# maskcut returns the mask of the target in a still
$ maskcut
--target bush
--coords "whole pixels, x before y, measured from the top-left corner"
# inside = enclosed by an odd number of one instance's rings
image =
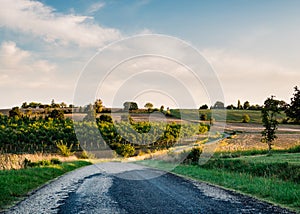
[[[111,116],[109,115],[101,114],[103,115],[100,115],[99,119],[102,123],[102,121],[105,122],[113,123],[113,120]]]
[[[85,150],[84,150],[80,153],[79,158],[82,159],[91,159],[95,158],[95,155],[90,153]]]
[[[209,125],[200,125],[199,128],[199,133],[202,134],[203,134],[209,131]]]
[[[61,154],[63,156],[68,157],[74,154],[74,152],[71,152],[73,145],[72,143],[68,148],[68,145],[63,143],[61,140],[60,142],[56,143],[56,145],[58,149],[59,154]]]
[[[135,153],[135,148],[129,144],[117,144],[116,149],[117,154],[118,154],[126,158],[126,157],[130,157],[134,155]]]
[[[202,153],[202,148],[200,147],[195,147],[195,149],[194,147],[185,159],[184,159],[183,163],[190,164],[198,164],[200,156]]]
[[[53,158],[50,160],[51,164],[53,164],[56,165],[54,164],[58,165],[62,163],[58,158]]]
[[[48,166],[52,164],[55,165],[61,164],[62,163],[59,159],[55,158],[54,158],[50,160],[43,160],[35,162],[32,162],[26,158],[25,157],[23,164],[24,162],[24,168],[33,167]]]
[[[242,122],[245,123],[249,123],[250,121],[250,116],[248,114],[244,114],[243,117]]]

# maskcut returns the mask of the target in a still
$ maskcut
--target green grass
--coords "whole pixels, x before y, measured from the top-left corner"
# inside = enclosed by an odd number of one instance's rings
[[[244,160],[248,162],[259,163],[281,163],[288,162],[289,164],[296,165],[300,167],[300,153],[293,153],[289,154],[274,154],[271,156],[264,155],[256,156],[243,156],[236,159]]]
[[[185,176],[202,181],[218,185],[244,193],[249,194],[256,197],[282,206],[287,207],[300,212],[300,184],[290,181],[285,181],[272,177],[264,177],[254,176],[249,173],[244,173],[232,171],[229,171],[226,169],[208,168],[208,169],[200,167],[196,165],[180,165],[176,166],[171,163],[167,163],[162,161],[147,160],[139,162],[139,163],[175,173],[181,175]]]
[[[224,117],[224,114],[226,114],[226,121],[229,122],[242,122],[243,116],[244,114],[248,114],[250,117],[250,123],[261,123],[261,111],[257,110],[220,110],[217,109],[213,110],[213,117],[218,121],[223,121]],[[184,115],[185,120],[186,119],[192,119],[199,118],[201,114],[206,114],[208,120],[211,118],[212,110],[198,110],[200,111],[193,109],[172,109],[171,112],[172,115],[177,118],[181,118],[181,114]],[[280,121],[286,117],[286,116],[283,112],[279,115],[278,116],[278,120]]]
[[[36,167],[24,169],[16,170],[6,170],[0,171],[0,210],[8,207],[25,196],[29,192],[37,188],[42,185],[48,181],[53,179],[67,172],[83,166],[89,165],[92,163],[85,161],[73,161],[71,162],[65,162],[59,165],[53,165],[41,167]]]

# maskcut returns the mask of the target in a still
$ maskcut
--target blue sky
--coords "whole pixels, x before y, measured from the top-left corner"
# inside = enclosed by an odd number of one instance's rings
[[[242,102],[247,100],[254,104],[262,104],[267,97],[273,94],[288,102],[293,92],[293,86],[299,85],[300,75],[299,69],[300,65],[300,17],[299,13],[300,1],[294,0],[281,0],[263,1],[253,0],[203,1],[151,0],[129,1],[113,0],[109,1],[73,0],[64,1],[56,0],[30,1],[26,0],[3,0],[0,11],[0,90],[1,96],[0,107],[4,108],[19,105],[26,101],[35,101],[47,103],[54,99],[58,102],[64,101],[72,104],[75,90],[83,68],[91,57],[100,49],[113,42],[136,35],[153,33],[176,37],[188,42],[192,47],[196,48],[213,68],[223,90],[225,104],[236,104],[239,98]],[[103,89],[100,93],[92,96],[101,96],[105,105],[112,106],[114,102],[118,105],[126,99],[136,99],[142,107],[146,101],[151,101],[159,107],[162,103],[166,106],[176,107],[174,100],[184,98],[178,97],[171,99],[164,98],[163,88],[159,97],[156,93],[147,93],[143,96],[132,94],[128,97],[121,97],[119,102],[112,101],[112,97],[119,97],[112,91]],[[209,94],[204,97],[197,97],[194,101],[195,106],[215,101]],[[116,88],[120,87],[116,78],[111,78],[111,82],[105,83]],[[184,86],[190,85],[192,90],[198,90],[196,86],[191,86],[191,79],[186,78]],[[146,85],[147,79],[141,80],[135,85],[142,88]],[[149,43],[138,47],[145,50],[150,47]],[[198,95],[205,94],[205,87],[201,85],[198,89],[203,91]],[[104,77],[107,72],[99,69],[99,75]],[[172,83],[164,85],[177,91]],[[162,69],[169,69],[166,64],[161,64]],[[174,53],[182,49],[174,47]],[[194,107],[192,103],[182,107]],[[148,84],[149,90],[154,87]],[[165,63],[160,60],[155,63]]]

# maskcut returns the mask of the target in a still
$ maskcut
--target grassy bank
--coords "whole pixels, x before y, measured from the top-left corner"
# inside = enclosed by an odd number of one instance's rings
[[[271,157],[261,156],[249,156],[245,157],[220,159],[220,158],[211,159],[208,163],[203,166],[193,165],[173,165],[169,163],[161,161],[148,160],[140,161],[139,163],[165,170],[170,170],[174,173],[210,183],[222,186],[226,188],[233,189],[279,205],[293,209],[300,213],[300,191],[299,174],[299,153],[295,154],[275,154]]]
[[[6,170],[0,171],[0,210],[6,208],[22,198],[29,192],[37,188],[48,181],[53,179],[67,172],[83,166],[90,165],[91,163],[84,161],[73,161],[71,162],[65,162],[61,164],[56,165],[52,165],[41,167],[36,167],[24,169],[16,170]]]

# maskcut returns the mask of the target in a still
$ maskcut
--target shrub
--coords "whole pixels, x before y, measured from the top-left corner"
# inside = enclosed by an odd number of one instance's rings
[[[91,159],[95,158],[95,155],[90,153],[85,150],[84,150],[80,153],[79,158],[82,159]]]
[[[192,164],[198,164],[200,156],[202,153],[202,148],[200,147],[195,147],[195,149],[194,147],[185,159],[184,159],[183,163]]]
[[[56,165],[63,163],[57,158],[53,158],[50,160],[51,164],[58,164]]]
[[[113,123],[113,120],[111,116],[109,115],[101,114],[103,115],[100,115],[99,119],[102,123],[102,121],[105,122]]]
[[[130,157],[134,155],[135,153],[135,148],[129,144],[117,144],[116,149],[117,154],[118,154],[126,158],[126,157]]]
[[[56,143],[56,145],[58,149],[59,154],[61,154],[63,156],[68,157],[74,154],[74,152],[71,152],[73,144],[71,144],[68,148],[68,145],[63,143],[61,140],[60,142]]]
[[[243,117],[242,122],[245,123],[249,123],[250,121],[250,116],[248,114],[244,114]]]
[[[205,132],[209,131],[209,126],[207,125],[200,125],[199,128],[199,133],[202,134],[207,133]]]

